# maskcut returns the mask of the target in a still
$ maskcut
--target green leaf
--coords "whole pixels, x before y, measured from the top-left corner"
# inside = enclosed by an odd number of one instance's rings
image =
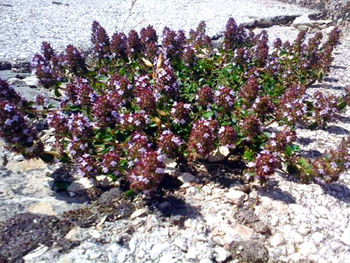
[[[346,108],[347,104],[344,100],[343,102],[340,102],[337,106],[339,110],[342,110]]]
[[[255,156],[255,155],[254,151],[250,149],[247,149],[244,151],[243,158],[244,159],[250,162],[254,160]]]
[[[292,156],[294,153],[299,151],[300,149],[301,148],[297,145],[287,145],[286,149],[285,150],[285,155],[288,157],[292,157]]]
[[[210,117],[214,116],[215,113],[212,111],[207,111],[203,113],[203,117],[207,119],[212,118]]]
[[[54,93],[56,97],[61,97],[62,96],[60,92],[59,93],[59,88],[60,87],[56,86],[54,88]]]

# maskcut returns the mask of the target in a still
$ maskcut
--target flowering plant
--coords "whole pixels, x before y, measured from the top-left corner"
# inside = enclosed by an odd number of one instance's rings
[[[266,30],[256,35],[245,27],[239,25],[231,18],[227,23],[223,44],[216,49],[206,33],[204,21],[187,38],[183,31],[174,31],[165,27],[161,42],[152,26],[141,29],[140,34],[133,30],[129,34],[115,33],[110,39],[103,27],[95,21],[92,27],[93,52],[89,56],[70,44],[62,54],[57,54],[47,42],[43,43],[41,53],[34,56],[32,65],[41,84],[47,88],[53,88],[62,101],[59,109],[37,111],[32,104],[24,100],[4,81],[0,80],[0,136],[4,137],[11,149],[24,153],[29,157],[41,155],[43,145],[40,140],[39,132],[30,120],[34,118],[45,118],[49,128],[54,129],[58,159],[74,163],[82,175],[92,177],[104,174],[114,179],[123,178],[127,179],[131,188],[140,191],[156,190],[165,174],[164,156],[183,161],[206,160],[217,147],[224,146],[246,164],[243,168],[246,174],[263,182],[278,169],[282,169],[284,164],[305,179],[319,176],[327,181],[337,180],[338,174],[349,166],[349,139],[343,141],[337,150],[331,151],[318,160],[308,160],[297,155],[295,125],[324,127],[337,111],[343,110],[350,101],[349,88],[343,97],[327,96],[319,92],[312,98],[306,92],[309,85],[327,74],[332,60],[332,51],[339,41],[339,31],[336,27],[331,33],[327,41],[321,44],[322,34],[317,34],[307,43],[305,39],[305,32],[301,32],[294,43],[284,42],[278,38],[270,49]],[[285,128],[275,134],[270,132],[267,127],[274,122]],[[38,97],[37,104],[44,105],[44,98]]]

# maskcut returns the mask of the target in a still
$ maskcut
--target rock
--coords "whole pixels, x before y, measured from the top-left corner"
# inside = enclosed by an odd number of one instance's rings
[[[10,70],[11,68],[12,67],[10,62],[6,61],[0,61],[0,70]]]
[[[174,160],[170,158],[165,158],[164,157],[163,162],[165,166],[165,173],[169,174],[170,175],[175,175],[176,171],[177,162]]]
[[[153,246],[153,247],[150,252],[150,255],[153,260],[154,260],[159,257],[162,253],[162,252],[166,250],[171,246],[170,243],[166,242],[159,244]]]
[[[52,1],[52,4],[61,5],[69,6],[69,5],[68,1],[64,0],[56,0]]]
[[[142,208],[137,210],[131,214],[130,219],[134,219],[138,217],[144,216],[147,212],[148,214],[148,208]]]
[[[181,173],[178,178],[181,182],[186,183],[190,183],[194,181],[195,179],[195,178],[191,173],[185,172],[186,173]]]
[[[191,247],[188,250],[187,254],[186,252],[186,258],[189,259],[196,260],[198,255],[198,251],[196,247]]]
[[[304,14],[304,15],[298,17],[293,21],[292,26],[299,29],[298,27],[301,26],[305,26],[312,27],[312,23],[310,18],[309,18],[308,14]]]
[[[21,172],[21,173],[35,170],[42,170],[46,168],[47,168],[47,164],[45,162],[38,158],[32,158],[34,159],[30,159],[19,162],[9,162],[6,166],[6,168],[16,173]]]
[[[340,240],[343,243],[349,246],[350,246],[350,227],[349,227],[346,229],[345,230]]]
[[[216,252],[215,258],[217,262],[222,262],[226,261],[227,258],[230,257],[231,253],[225,249],[221,247],[218,247],[214,249],[215,254]]]
[[[16,155],[13,159],[18,162],[20,162],[24,160],[24,156],[22,155]]]
[[[81,233],[82,231],[80,227],[76,227],[72,228],[65,236],[65,240],[66,239],[73,242],[78,242],[82,240],[81,237]]]
[[[101,236],[101,234],[95,229],[90,228],[88,232],[89,232],[90,236],[91,236],[96,239],[99,239]]]
[[[35,260],[33,259],[37,258],[42,255],[47,251],[48,251],[49,247],[48,247],[44,245],[40,245],[40,246],[23,257],[23,260],[26,261]]]
[[[323,234],[319,232],[317,232],[312,235],[312,239],[314,243],[316,246],[320,245],[320,244],[324,238]]]
[[[81,192],[94,187],[95,185],[95,184],[94,180],[85,177],[81,177],[80,179],[71,183],[67,189],[67,191],[71,193],[80,194]]]
[[[279,245],[284,245],[286,242],[282,234],[281,233],[277,233],[270,238],[270,242],[271,246],[276,247],[281,246]]]
[[[40,202],[32,205],[27,209],[28,212],[36,214],[56,215],[56,213],[54,212],[51,204],[47,202]]]
[[[225,196],[229,201],[230,202],[237,205],[242,204],[246,199],[247,201],[248,196],[247,194],[241,191],[236,190],[232,189],[230,189],[228,193],[225,193]]]
[[[237,223],[234,227],[234,228],[236,232],[241,238],[245,240],[249,240],[252,236],[254,232],[254,230],[253,229],[248,227],[244,225],[238,224]]]
[[[176,240],[175,238],[174,244],[179,247],[182,251],[186,251],[187,249],[187,244],[186,239],[182,238],[177,238]]]
[[[100,175],[95,177],[96,179],[97,184],[103,187],[107,187],[115,185],[114,184],[113,180],[109,177],[104,175]]]
[[[216,162],[223,161],[230,153],[230,149],[228,147],[224,146],[221,146],[215,150],[209,155],[208,160],[210,162]]]
[[[39,81],[37,77],[35,75],[31,75],[31,76],[24,78],[23,81],[25,84],[31,88],[35,88],[39,85]]]

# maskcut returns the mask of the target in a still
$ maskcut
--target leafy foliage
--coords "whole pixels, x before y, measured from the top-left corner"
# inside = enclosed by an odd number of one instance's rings
[[[327,41],[321,44],[322,34],[317,34],[307,42],[305,38],[305,32],[301,32],[293,43],[276,40],[271,49],[268,44],[268,36],[266,30],[256,35],[230,18],[227,24],[223,44],[216,49],[205,31],[204,21],[186,37],[183,31],[174,31],[165,27],[160,46],[156,32],[151,25],[142,29],[140,33],[132,30],[127,36],[123,33],[115,33],[110,39],[101,25],[95,21],[92,27],[93,54],[87,55],[70,44],[62,54],[57,54],[47,42],[43,43],[41,54],[35,55],[32,65],[41,84],[45,87],[54,89],[57,95],[63,95],[60,108],[54,110],[44,107],[43,111],[33,111],[33,107],[22,100],[4,81],[0,81],[2,97],[0,101],[1,119],[1,134],[14,150],[28,153],[30,147],[42,145],[35,129],[29,127],[28,114],[44,118],[55,133],[58,156],[62,161],[72,161],[83,176],[93,177],[102,173],[114,179],[121,177],[127,178],[132,189],[139,191],[152,191],[158,187],[165,173],[164,156],[180,160],[206,160],[212,151],[221,146],[227,146],[231,152],[246,164],[245,173],[250,180],[256,178],[263,183],[278,169],[286,165],[289,171],[296,172],[305,181],[318,176],[329,182],[336,180],[340,172],[349,167],[350,140],[344,140],[338,149],[331,151],[324,157],[314,160],[299,157],[295,131],[296,125],[323,127],[334,115],[349,103],[350,88],[343,97],[328,97],[321,93],[315,94],[314,98],[308,96],[306,91],[310,84],[323,78],[328,72],[332,59],[332,52],[339,41],[339,30],[334,28]],[[281,126],[280,132],[274,133],[267,128],[274,122]],[[44,98],[37,98],[38,105],[44,105]],[[29,134],[31,139],[24,140],[23,136]]]

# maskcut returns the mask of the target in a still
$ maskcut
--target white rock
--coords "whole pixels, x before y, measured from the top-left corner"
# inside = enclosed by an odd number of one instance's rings
[[[213,261],[209,259],[205,258],[207,259],[202,259],[198,262],[201,263],[213,263]]]
[[[181,250],[186,251],[187,249],[187,244],[185,239],[183,238],[177,238],[176,240],[175,238],[174,244],[180,248]]]
[[[124,262],[127,256],[128,255],[124,252],[122,250],[119,254],[118,252],[117,258],[117,262]]]
[[[95,183],[93,179],[90,179],[86,177],[83,177],[78,180],[71,183],[67,189],[68,192],[77,193],[83,190],[85,190],[94,187]]]
[[[166,250],[170,247],[170,243],[166,242],[159,244],[155,244],[150,252],[150,255],[153,260],[160,256],[161,253]]]
[[[138,217],[140,217],[144,215],[148,212],[148,208],[141,208],[137,210],[131,214],[130,219],[134,219]]]
[[[20,162],[24,160],[24,159],[23,155],[16,155],[13,159],[18,162]]]
[[[271,246],[276,247],[281,246],[279,245],[284,245],[286,242],[282,234],[281,233],[277,233],[270,238],[270,242]]]
[[[91,236],[96,239],[98,239],[102,236],[101,235],[96,229],[89,229],[89,231],[88,231]]]
[[[224,146],[220,146],[219,148],[215,150],[209,155],[208,160],[210,162],[218,162],[224,160],[230,153],[230,149],[228,147]]]
[[[39,81],[37,77],[35,75],[31,75],[33,76],[30,76],[26,78],[23,79],[23,80],[26,84],[27,85],[32,88],[34,88],[38,86],[39,85]]]
[[[311,20],[310,19],[307,14],[305,14],[303,15],[299,17],[298,17],[293,21],[292,26],[296,27],[300,25],[303,25],[312,26]]]
[[[181,182],[185,183],[189,183],[194,181],[195,179],[195,178],[191,173],[185,172],[186,173],[181,173],[178,178]]]
[[[232,189],[230,189],[228,193],[225,193],[225,197],[232,203],[237,204],[235,205],[242,204],[248,198],[247,194],[241,191],[236,190]]]
[[[24,261],[28,261],[33,260],[38,257],[42,255],[49,249],[48,247],[44,245],[40,245],[40,246],[23,257]]]
[[[350,227],[349,227],[346,229],[345,230],[341,238],[341,242],[342,242],[347,245],[350,246]]]
[[[187,259],[191,259],[193,260],[197,259],[198,253],[198,249],[195,247],[190,247],[187,253],[186,252],[186,257]]]
[[[303,255],[308,256],[314,253],[317,253],[317,249],[315,245],[311,242],[305,242],[299,246],[299,252]]]
[[[81,239],[79,237],[81,232],[81,228],[79,227],[75,227],[69,231],[65,236],[65,239],[72,241],[72,242],[81,241]]]
[[[221,247],[218,247],[214,249],[215,253],[216,253],[215,258],[217,262],[224,262],[231,254],[230,252],[225,249]]]
[[[312,235],[312,239],[315,245],[320,245],[320,244],[324,238],[323,234],[319,232],[317,232]]]

